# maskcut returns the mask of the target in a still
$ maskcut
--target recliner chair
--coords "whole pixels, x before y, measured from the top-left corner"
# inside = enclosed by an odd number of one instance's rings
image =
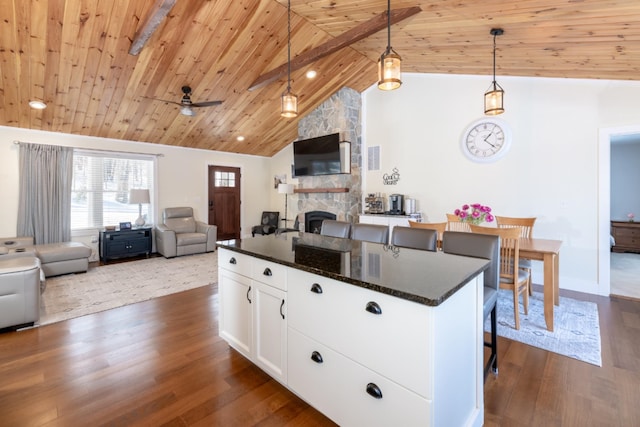
[[[209,225],[195,219],[193,215],[193,209],[190,207],[174,207],[170,208],[166,208],[163,213],[163,223],[156,226],[156,248],[158,252],[167,258],[185,255],[215,251],[217,236],[217,227],[214,225]]]

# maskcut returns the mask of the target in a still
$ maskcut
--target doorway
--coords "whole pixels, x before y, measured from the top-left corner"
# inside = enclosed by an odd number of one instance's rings
[[[599,137],[599,216],[598,280],[599,294],[604,295],[612,294],[635,298],[640,298],[640,287],[630,293],[622,287],[617,287],[614,281],[624,277],[629,265],[621,263],[611,251],[611,171],[612,167],[611,160],[611,146],[614,140],[633,135],[640,135],[640,125],[601,129]]]
[[[212,165],[208,167],[208,223],[218,227],[217,234],[218,240],[240,239],[240,206],[241,173],[239,168]]]

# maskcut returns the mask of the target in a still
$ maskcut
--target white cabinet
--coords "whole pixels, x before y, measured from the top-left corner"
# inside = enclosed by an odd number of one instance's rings
[[[289,274],[289,388],[340,425],[349,426],[365,425],[374,426],[399,425],[406,426],[481,425],[483,420],[482,335],[482,296],[481,275],[460,289],[439,306],[431,307],[337,281],[292,268]]]
[[[287,293],[283,291],[259,282],[253,281],[252,289],[254,297],[254,312],[253,316],[254,348],[253,361],[273,377],[286,384],[287,372],[287,319],[285,299]]]
[[[275,379],[286,384],[287,372],[287,346],[286,267],[224,249],[220,248],[218,252],[220,309],[220,336],[234,348],[259,366]]]
[[[429,306],[257,258],[219,248],[220,308],[220,334],[231,345],[311,405],[342,426],[481,426],[484,420],[483,388],[482,273],[457,290],[438,306]],[[425,278],[424,286],[429,286],[429,278]]]
[[[251,279],[247,277],[225,269],[219,259],[219,289],[220,303],[219,334],[224,339],[234,348],[246,357],[251,358],[252,350],[252,338],[253,310],[251,302]]]

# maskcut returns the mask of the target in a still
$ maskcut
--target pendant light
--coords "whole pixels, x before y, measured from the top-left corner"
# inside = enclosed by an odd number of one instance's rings
[[[484,96],[484,111],[486,115],[498,115],[504,113],[504,91],[500,85],[496,81],[496,37],[501,35],[505,32],[500,28],[491,29],[490,34],[493,35],[493,81],[489,89]]]
[[[292,118],[297,116],[297,96],[291,92],[291,18],[290,20],[291,11],[290,0],[288,2],[288,77],[287,88],[281,97],[281,116],[287,118]]]
[[[390,12],[390,0],[388,0],[388,9],[387,13],[388,17],[388,43],[385,51],[381,56],[378,62],[378,88],[387,91],[396,89],[401,86],[401,57],[391,48],[391,40],[390,29],[391,25]]]

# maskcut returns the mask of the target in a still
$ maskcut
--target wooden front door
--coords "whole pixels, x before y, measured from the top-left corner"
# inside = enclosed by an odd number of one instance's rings
[[[208,218],[209,224],[217,225],[217,240],[240,239],[240,178],[241,176],[239,168],[216,166],[209,166],[208,172],[209,180],[208,204],[209,208]]]

